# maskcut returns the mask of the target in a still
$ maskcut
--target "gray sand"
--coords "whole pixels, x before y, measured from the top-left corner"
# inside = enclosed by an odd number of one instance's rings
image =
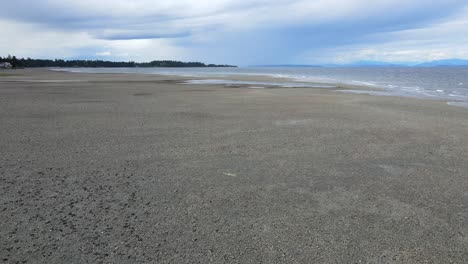
[[[431,101],[344,93],[323,89],[266,89],[228,88],[221,85],[193,85],[179,84],[182,78],[158,76],[114,74],[77,74],[36,70],[22,70],[15,76],[0,76],[0,262],[11,263],[386,263],[468,263],[468,109]]]

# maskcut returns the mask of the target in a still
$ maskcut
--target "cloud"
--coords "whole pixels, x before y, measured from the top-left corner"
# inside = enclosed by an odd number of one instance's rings
[[[448,20],[430,24],[421,27],[382,33],[378,33],[368,36],[366,41],[344,46],[329,48],[323,54],[321,58],[313,51],[304,55],[317,58],[321,61],[335,62],[342,63],[359,60],[369,60],[393,62],[404,62],[415,63],[423,61],[427,61],[456,58],[468,58],[468,48],[465,47],[468,42],[468,8],[463,8]]]
[[[192,60],[220,63],[252,64],[275,63],[306,63],[368,59],[372,58],[392,61],[408,58],[415,60],[456,55],[467,57],[459,35],[463,30],[467,4],[465,0],[432,1],[429,5],[426,0],[346,0],[254,0],[246,1],[224,0],[181,0],[177,1],[129,0],[35,0],[17,0],[4,2],[0,11],[0,33],[6,39],[11,39],[20,44],[14,46],[0,43],[0,49],[23,56],[43,57],[47,56],[82,57],[103,56],[97,53],[110,52],[106,57],[116,59],[150,60],[160,58]]]
[[[138,31],[132,30],[134,31],[118,30],[107,30],[94,35],[97,39],[116,40],[121,40],[144,39],[161,39],[178,38],[189,37],[190,33],[187,32],[165,33],[160,32],[156,33],[140,30]]]
[[[54,58],[61,57],[68,57],[79,56],[76,50],[91,49],[103,45],[102,41],[92,38],[87,32],[75,31],[70,32],[49,30],[37,25],[25,23],[0,20],[0,51],[11,54],[15,54],[24,57]]]
[[[20,57],[45,58],[90,58],[106,56],[110,59],[123,60],[147,61],[154,59],[166,59],[171,58],[183,60],[187,55],[186,52],[173,43],[170,39],[141,39],[113,40],[97,39],[87,32],[75,31],[57,31],[34,24],[0,20],[0,51],[6,54],[0,54],[0,56],[5,56],[8,54],[16,55]]]
[[[103,52],[98,52],[97,51],[96,56],[110,56],[113,54],[109,51],[105,51]]]

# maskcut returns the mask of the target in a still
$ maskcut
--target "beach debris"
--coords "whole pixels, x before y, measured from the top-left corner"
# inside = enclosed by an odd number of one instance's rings
[[[223,176],[224,175],[232,177],[237,177],[237,174],[231,173],[223,172]]]

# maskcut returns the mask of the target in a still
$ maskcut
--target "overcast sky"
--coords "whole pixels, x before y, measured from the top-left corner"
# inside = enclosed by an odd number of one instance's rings
[[[109,60],[125,60],[146,61],[160,59],[194,60],[212,63],[228,63],[240,65],[263,64],[286,64],[343,63],[362,60],[375,60],[391,62],[417,62],[453,58],[468,58],[468,1],[462,0],[153,0],[0,0],[0,56],[12,54],[22,57],[47,58],[95,58]]]

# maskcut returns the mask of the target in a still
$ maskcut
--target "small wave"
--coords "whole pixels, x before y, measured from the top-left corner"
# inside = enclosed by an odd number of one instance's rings
[[[402,86],[401,88],[402,90],[413,91],[421,91],[422,89],[421,87],[417,86]],[[395,88],[397,87],[399,86],[395,86]]]
[[[353,80],[352,83],[359,84],[367,86],[378,86],[377,84],[369,82],[359,81]]]
[[[285,78],[288,78],[295,80],[293,81],[302,82],[318,83],[325,84],[335,84],[340,82],[336,79],[323,77],[311,76],[306,76],[304,75],[300,76],[290,75]]]
[[[421,92],[421,94],[422,94],[429,97],[437,97],[435,95],[425,92]]]
[[[411,92],[418,92],[421,90],[418,90],[410,88],[401,88],[402,91]]]

